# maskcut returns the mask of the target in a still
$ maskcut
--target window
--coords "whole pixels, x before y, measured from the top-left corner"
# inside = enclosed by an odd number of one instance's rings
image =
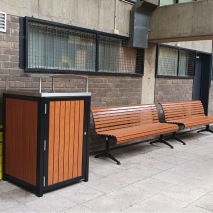
[[[160,0],[159,5],[162,6],[176,4],[181,3],[185,3],[197,1],[203,1],[201,0]]]
[[[20,40],[20,45],[24,47],[21,50],[23,57],[20,57],[20,68],[25,68],[26,71],[50,72],[65,73],[79,73],[102,74],[106,73],[117,74],[143,75],[144,59],[144,49],[136,49],[128,46],[128,37],[105,33],[92,30],[65,25],[26,17],[25,27],[21,27]],[[26,42],[23,46],[23,42],[22,38],[26,28]]]
[[[160,0],[160,6],[162,6],[174,4],[176,3],[176,0]]]
[[[195,66],[196,52],[191,50],[181,48],[173,47],[166,45],[160,45],[158,46],[157,59],[157,76],[170,76],[193,77],[195,72]]]

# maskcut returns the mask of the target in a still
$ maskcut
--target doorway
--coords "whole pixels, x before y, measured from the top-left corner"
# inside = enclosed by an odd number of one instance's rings
[[[205,115],[208,115],[209,95],[209,90],[211,86],[211,70],[212,72],[211,65],[211,54],[201,52],[197,52],[196,57],[195,73],[193,85],[193,91],[192,100],[201,100],[202,104],[203,104],[204,108]]]

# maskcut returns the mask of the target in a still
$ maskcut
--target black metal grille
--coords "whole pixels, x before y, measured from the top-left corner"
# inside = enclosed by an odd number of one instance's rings
[[[158,61],[158,75],[164,75],[175,76],[177,75],[178,57],[178,49],[165,47],[161,46],[159,46]]]
[[[71,28],[68,29],[54,24],[41,23],[32,21],[28,21],[28,26],[28,63],[27,68],[35,70],[45,70],[80,71],[101,72],[105,73],[143,74],[144,60],[144,50],[128,47],[128,40],[99,35],[97,33],[85,32],[79,30],[75,30]]]
[[[57,27],[53,27],[48,25],[29,23],[28,44],[28,67],[31,68],[57,69],[66,70],[93,71],[95,71],[95,65],[96,43],[96,35],[82,32],[79,32],[74,30],[61,28]]]
[[[195,59],[196,57],[195,52],[192,51],[180,50],[179,63],[179,70],[178,75],[181,76],[194,76],[195,74]]]
[[[194,76],[195,72],[195,61],[196,55],[194,51],[187,50],[179,48],[173,47],[163,46],[159,46],[158,53],[158,68],[157,73],[158,75],[169,76],[186,76],[190,77]]]
[[[99,41],[99,70],[102,72],[124,73],[138,73],[142,74],[143,72],[143,68],[144,60],[143,62],[144,51],[143,49],[139,49],[129,48],[128,45],[128,40],[123,40],[102,36],[100,36]]]

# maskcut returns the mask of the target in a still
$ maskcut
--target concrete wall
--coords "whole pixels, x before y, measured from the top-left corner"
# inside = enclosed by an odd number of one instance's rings
[[[165,43],[165,44],[173,46],[177,46],[175,45],[178,44],[183,48],[186,48],[194,50],[201,51],[205,52],[212,53],[212,40],[206,40],[204,41],[195,41],[181,42],[177,42]]]
[[[193,2],[181,4],[171,5],[161,7],[157,8],[155,12],[152,15],[150,21],[150,29],[152,30],[149,34],[149,40],[156,43],[160,43],[176,41],[181,41],[204,40],[213,40],[213,18],[212,14],[213,6],[213,0],[205,0],[203,1]]]
[[[21,16],[28,16],[41,19],[62,23],[77,26],[106,32],[111,33],[114,28],[114,22],[115,0],[63,0],[47,0],[43,1],[39,0],[1,0],[1,11],[12,15]],[[128,36],[129,30],[130,11],[133,5],[126,3],[117,0],[117,28],[122,36]],[[148,0],[153,3],[158,4],[158,0]]]

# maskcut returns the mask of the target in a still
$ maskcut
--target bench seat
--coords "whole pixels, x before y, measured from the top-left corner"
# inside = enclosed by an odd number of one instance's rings
[[[120,164],[120,162],[112,156],[109,152],[109,142],[110,138],[115,138],[117,144],[121,144],[132,141],[138,140],[155,136],[160,136],[160,139],[151,143],[161,142],[173,148],[170,144],[169,144],[163,139],[163,135],[168,133],[172,133],[178,131],[179,129],[178,125],[173,124],[161,123],[159,121],[158,114],[155,105],[151,104],[141,105],[123,106],[115,107],[97,108],[91,109],[93,115],[95,126],[96,133],[101,136],[105,137],[106,141],[106,148],[104,153],[94,156],[96,157],[100,157],[104,156],[112,159],[118,163],[116,164]]]
[[[145,125],[143,124],[131,127],[128,127],[120,129],[104,131],[99,131],[98,134],[105,136],[115,137],[117,140],[117,144],[120,144],[125,143],[131,141],[137,140],[154,136],[159,135],[167,134],[168,133],[175,132],[179,130],[178,126],[173,124],[155,123],[151,123],[153,124],[147,124]]]
[[[203,126],[213,123],[213,116],[194,116],[194,117],[182,119],[173,120],[169,120],[168,123],[178,124],[180,125],[184,125],[184,129],[187,129],[196,127]]]
[[[204,113],[204,109],[202,104],[201,101],[197,100],[197,101],[173,102],[163,103],[160,103],[163,109],[165,117],[165,121],[168,123],[176,124],[185,126],[184,127],[184,129],[188,129],[192,128],[206,125],[206,129],[197,132],[206,131],[212,132],[213,131],[209,129],[209,124],[213,124],[213,116],[206,116]]]

